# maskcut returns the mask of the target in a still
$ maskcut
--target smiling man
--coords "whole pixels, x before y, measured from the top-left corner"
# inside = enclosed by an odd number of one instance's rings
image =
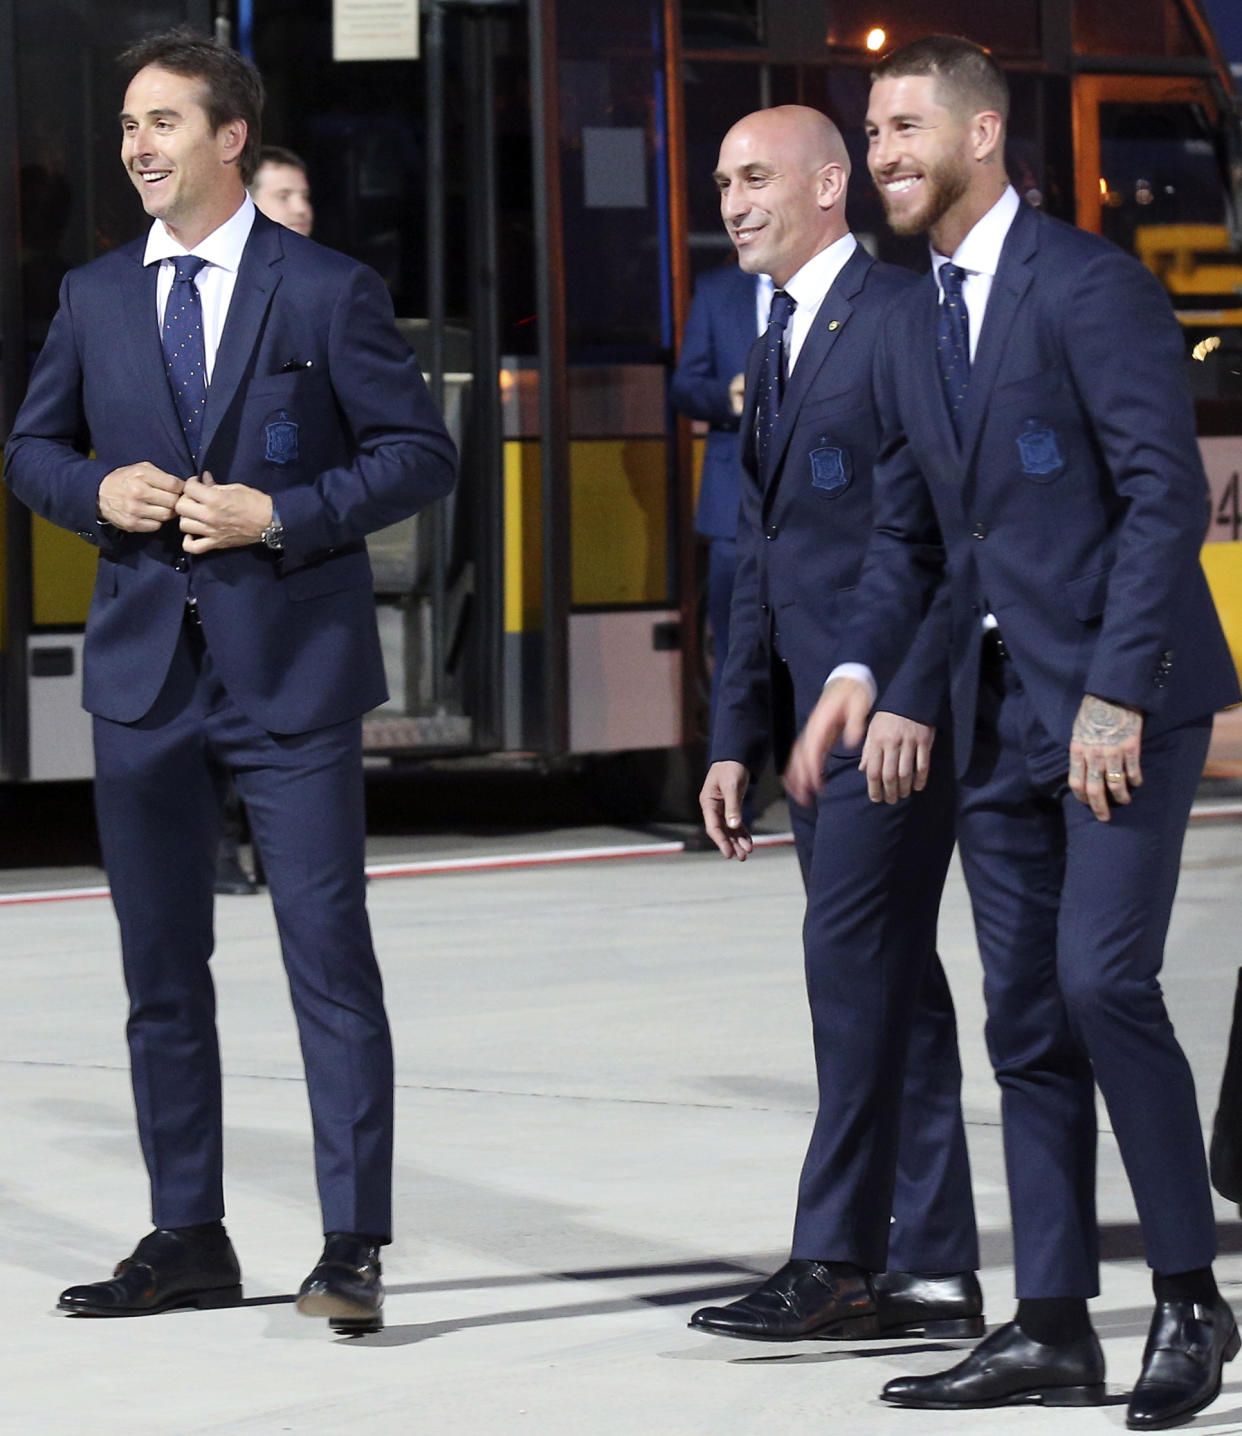
[[[807,898],[802,942],[820,1101],[799,1182],[790,1261],[740,1301],[695,1312],[692,1326],[719,1335],[758,1340],[979,1335],[983,1321],[953,1005],[936,950],[937,907],[954,840],[951,750],[933,742],[945,695],[943,680],[917,705],[906,699],[926,686],[917,655],[907,671],[889,675],[885,729],[921,754],[920,793],[906,806],[873,805],[856,759],[844,754],[829,761],[823,793],[790,811]],[[807,107],[784,106],[750,114],[725,134],[715,175],[723,221],[745,271],[770,273],[776,287],[768,331],[750,351],[742,424],[737,578],[709,768],[700,798],[707,830],[724,857],[745,860],[753,847],[742,814],[745,791],[771,751],[781,762],[828,676],[870,533],[872,469],[881,437],[871,388],[874,347],[884,314],[910,294],[914,275],[873,261],[850,232],[845,211],[850,162],[841,135],[827,117]]]
[[[1018,1299],[1016,1315],[949,1371],[891,1381],[882,1394],[895,1405],[960,1409],[1025,1402],[1083,1406],[1104,1400],[1104,1361],[1086,1306],[1099,1290],[1099,1241],[1095,1212],[1096,1086],[1102,1095],[1134,1196],[1157,1302],[1127,1425],[1150,1431],[1184,1423],[1219,1393],[1222,1365],[1240,1350],[1234,1316],[1214,1281],[1215,1228],[1193,1081],[1164,1006],[1159,979],[1186,821],[1207,751],[1213,709],[1239,701],[1239,683],[1198,561],[1208,510],[1179,328],[1161,286],[1139,263],[1110,244],[1023,206],[1005,177],[1004,144],[1008,99],[1004,76],[987,53],[968,41],[938,35],[897,50],[875,70],[868,112],[869,168],[896,231],[929,235],[933,275],[888,321],[878,349],[876,379],[886,439],[876,474],[876,523],[854,617],[839,654],[874,669],[914,643],[935,646],[951,669],[958,837],[984,971],[989,1049],[1001,1093]],[[813,712],[788,771],[794,795],[814,793],[833,742],[862,740],[876,687],[866,672],[837,672]],[[897,803],[912,785],[885,734],[871,724],[863,761],[882,797]]]
[[[365,904],[361,715],[386,697],[365,536],[414,512],[452,489],[455,452],[425,390],[416,359],[395,331],[389,296],[375,273],[265,219],[245,193],[258,150],[263,87],[249,61],[187,30],[154,37],[123,57],[129,79],[121,115],[121,158],[152,223],[146,237],[71,273],[9,442],[5,480],[30,508],[99,546],[98,576],[85,636],[84,706],[93,714],[98,826],[121,938],[130,1007],[127,1031],[140,1139],[150,1179],[154,1227],[109,1279],[66,1289],[60,1309],[98,1318],[237,1304],[242,1294],[240,1267],[223,1225],[221,1080],[211,976],[213,884],[223,774],[235,776],[266,868],[304,1058],[325,1249],[299,1292],[298,1307],[351,1333],[382,1325],[379,1248],[391,1237],[392,1054]]]

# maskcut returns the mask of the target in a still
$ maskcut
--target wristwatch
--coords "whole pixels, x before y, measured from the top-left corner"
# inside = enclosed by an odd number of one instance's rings
[[[263,529],[260,535],[260,542],[269,549],[275,551],[283,551],[284,543],[284,528],[279,518],[275,505],[273,505],[271,520],[268,526]]]

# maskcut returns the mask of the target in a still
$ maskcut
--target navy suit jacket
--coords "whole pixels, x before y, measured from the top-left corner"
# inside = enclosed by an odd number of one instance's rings
[[[859,245],[831,285],[789,376],[769,456],[769,473],[760,473],[753,434],[757,372],[762,358],[763,342],[756,340],[749,358],[743,423],[739,560],[730,623],[730,646],[720,691],[711,755],[713,761],[731,759],[755,772],[763,765],[777,726],[778,731],[790,716],[800,728],[839,656],[841,633],[851,607],[872,526],[872,469],[881,439],[873,391],[873,354],[883,317],[892,305],[906,300],[919,282],[913,273],[874,261]],[[920,675],[901,710],[930,724],[938,721],[944,690]],[[795,695],[793,716],[773,711],[771,674],[774,655],[788,663]],[[905,676],[889,683],[892,704],[910,685]],[[779,763],[790,733],[776,732]],[[884,672],[892,681],[895,659]]]
[[[394,328],[390,296],[374,271],[257,215],[240,265],[208,392],[200,466],[221,483],[237,482],[272,493],[286,534],[282,554],[256,544],[186,558],[175,520],[153,534],[131,534],[96,521],[98,484],[112,469],[146,460],[179,477],[195,472],[172,400],[158,332],[155,292],[157,265],[143,266],[144,240],[139,240],[66,275],[59,306],[8,444],[6,479],[18,497],[39,514],[99,545],[98,575],[86,629],[83,702],[89,711],[117,722],[138,721],[156,701],[178,641],[191,582],[214,663],[233,700],[254,721],[273,732],[305,732],[356,717],[386,698],[365,535],[406,517],[452,489],[455,450],[426,391],[416,359]]]
[[[695,521],[696,531],[708,537],[735,538],[738,514],[738,419],[729,402],[729,384],[744,368],[757,332],[756,301],[758,278],[732,265],[705,273],[697,283],[670,392],[673,406],[685,415],[709,422]]]
[[[960,421],[960,443],[951,422],[934,358],[938,295],[933,277],[889,316],[877,355],[877,383],[886,438],[876,473],[876,525],[855,620],[838,656],[885,667],[906,641],[932,593],[937,640],[951,655],[953,720],[959,773],[969,763],[978,683],[982,615],[994,613],[1018,674],[1048,735],[1067,747],[1084,692],[1144,710],[1148,733],[1200,718],[1242,696],[1198,557],[1208,518],[1208,491],[1197,444],[1181,334],[1163,288],[1143,266],[1110,243],[1022,205],[1007,237],[988,303]]]

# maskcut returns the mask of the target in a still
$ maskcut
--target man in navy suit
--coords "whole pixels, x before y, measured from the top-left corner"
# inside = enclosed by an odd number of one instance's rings
[[[691,1325],[718,1334],[765,1340],[886,1335],[966,1336],[983,1334],[977,1243],[963,1122],[954,1010],[935,946],[939,900],[954,841],[951,759],[946,744],[936,749],[923,792],[903,807],[873,806],[855,757],[833,759],[822,795],[791,813],[807,895],[804,950],[820,1102],[799,1186],[791,1260],[757,1289],[728,1307],[698,1310]],[[879,437],[871,380],[875,341],[883,315],[917,283],[912,273],[874,262],[849,231],[844,208],[850,163],[839,131],[823,114],[805,107],[785,106],[748,115],[725,135],[715,176],[724,220],[744,270],[769,272],[776,283],[771,324],[748,358],[743,419],[738,576],[734,591],[731,641],[701,803],[708,832],[726,858],[745,860],[753,846],[742,815],[745,791],[773,747],[780,762],[828,676],[871,530],[871,474]],[[893,733],[928,742],[945,697],[944,671],[930,701],[882,719]],[[894,695],[924,677],[894,676]]]
[[[708,539],[707,610],[712,630],[712,665],[709,733],[713,731],[721,677],[728,653],[730,608],[737,564],[736,540],[739,502],[739,424],[742,412],[744,370],[748,353],[766,321],[771,292],[770,279],[731,265],[704,273],[696,286],[670,391],[671,403],[682,413],[708,423],[695,519],[695,531]]]
[[[1240,1338],[1213,1278],[1214,1221],[1191,1073],[1168,1020],[1158,981],[1188,812],[1206,754],[1212,713],[1241,694],[1198,558],[1208,513],[1179,329],[1163,290],[1143,267],[1110,244],[1022,206],[1004,174],[1007,86],[988,54],[965,40],[935,36],[893,53],[875,72],[868,117],[869,165],[895,230],[930,235],[934,276],[888,319],[876,357],[885,442],[876,473],[876,523],[855,617],[839,651],[874,672],[834,675],[810,720],[787,774],[794,794],[813,792],[831,744],[861,741],[876,685],[927,609],[919,640],[950,661],[959,840],[985,975],[989,1050],[1001,1089],[1018,1295],[1017,1314],[949,1372],[889,1382],[884,1399],[905,1406],[963,1408],[1022,1402],[1089,1404],[1104,1398],[1104,1359],[1088,1318],[1087,1299],[1098,1293],[1098,1240],[1094,1201],[1097,1083],[1132,1186],[1157,1303],[1127,1423],[1140,1431],[1180,1424],[1213,1399]],[[878,798],[899,802],[921,757],[871,727],[863,757]]]
[[[9,442],[6,480],[31,508],[99,545],[98,575],[85,640],[84,704],[94,717],[97,819],[117,916],[130,1005],[127,1029],[140,1140],[150,1176],[154,1227],[110,1280],[67,1289],[59,1306],[74,1315],[131,1316],[179,1306],[226,1306],[241,1300],[240,1269],[222,1223],[220,1072],[209,961],[221,775],[231,772],[245,801],[267,872],[304,1057],[326,1247],[299,1294],[299,1309],[349,1331],[376,1330],[381,1323],[380,1247],[390,1239],[393,1078],[389,1032],[365,908],[361,715],[386,697],[365,538],[451,490],[456,457],[375,273],[258,215],[245,189],[257,155],[263,94],[258,72],[237,54],[183,30],[156,37],[124,56],[130,77],[122,115],[122,160],[153,222],[147,236],[71,273]]]

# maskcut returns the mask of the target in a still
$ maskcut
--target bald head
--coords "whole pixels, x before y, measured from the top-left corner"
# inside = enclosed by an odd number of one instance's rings
[[[754,112],[736,123],[724,137],[714,178],[720,195],[722,218],[738,252],[739,264],[748,273],[769,273],[778,287],[788,281],[808,260],[848,232],[844,206],[850,168],[846,147],[837,126],[821,112],[804,106],[787,105]]]

